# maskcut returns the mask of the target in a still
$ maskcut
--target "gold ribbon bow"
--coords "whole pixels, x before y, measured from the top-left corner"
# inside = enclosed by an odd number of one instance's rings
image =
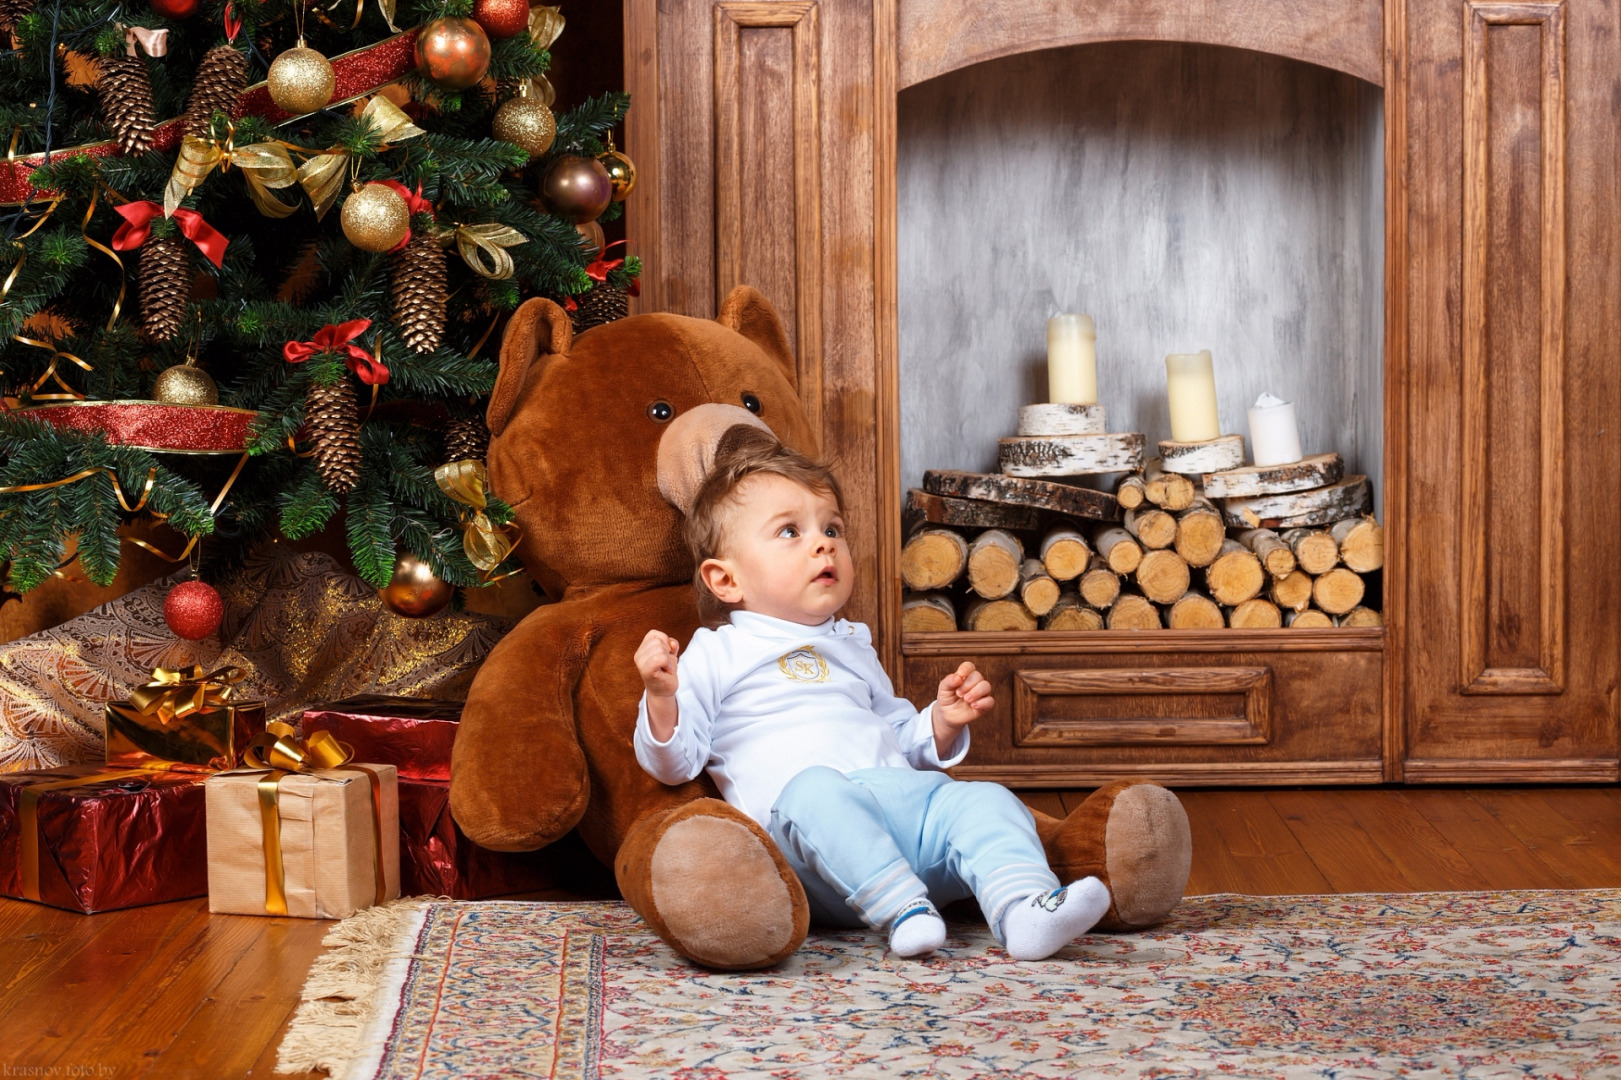
[[[273,218],[283,218],[297,211],[297,204],[286,204],[271,194],[271,190],[291,187],[298,179],[298,173],[285,146],[275,142],[256,143],[240,148],[233,147],[228,137],[225,142],[188,135],[183,138],[178,157],[165,190],[164,209],[166,216],[172,216],[179,205],[215,168],[227,169],[233,165],[241,170],[248,186],[250,196],[262,215]]]
[[[138,56],[137,45],[144,49],[148,55],[154,58],[163,58],[167,51],[167,29],[152,29],[136,26],[123,27],[128,56]]]
[[[319,219],[331,208],[340,192],[351,155],[346,149],[335,147],[305,161],[297,170],[297,181],[309,196]],[[372,98],[362,111],[360,118],[369,122],[377,131],[382,146],[425,134],[399,107],[381,95]]]
[[[198,665],[178,669],[154,668],[151,681],[130,691],[129,699],[138,711],[147,716],[156,716],[163,725],[192,713],[227,705],[235,685],[247,675],[241,668],[226,666],[207,673]]]
[[[251,740],[244,758],[247,767],[301,773],[313,768],[320,769],[338,768],[352,760],[354,753],[352,747],[339,741],[328,731],[317,731],[305,739],[298,738],[294,727],[284,722],[272,721],[266,725],[266,731]]]
[[[495,569],[511,552],[515,543],[508,530],[495,527],[487,515],[487,470],[482,462],[470,459],[450,463],[436,468],[434,476],[439,488],[452,500],[470,508],[471,512],[463,515],[463,547],[469,561],[477,568],[487,574]]]
[[[461,256],[471,269],[490,280],[507,280],[515,273],[515,263],[505,249],[527,243],[529,238],[515,228],[497,223],[483,223],[470,225],[458,225],[451,229],[438,230],[435,234],[441,246],[455,244]]]

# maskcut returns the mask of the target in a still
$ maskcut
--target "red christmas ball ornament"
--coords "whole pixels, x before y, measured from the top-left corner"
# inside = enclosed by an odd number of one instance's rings
[[[164,616],[167,627],[179,637],[189,640],[197,640],[208,637],[217,631],[223,619],[224,605],[219,593],[211,586],[203,582],[194,580],[181,583],[172,588],[165,599]]]
[[[189,18],[196,14],[200,6],[200,0],[151,0],[151,8],[162,17],[173,20],[180,20]]]
[[[490,38],[498,40],[516,36],[528,30],[530,14],[530,0],[475,0],[472,17],[485,31]]]

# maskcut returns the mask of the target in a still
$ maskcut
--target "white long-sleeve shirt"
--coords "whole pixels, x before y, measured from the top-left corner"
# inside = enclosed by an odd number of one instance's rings
[[[691,781],[707,768],[725,800],[766,827],[772,806],[788,781],[805,768],[821,764],[843,772],[882,766],[943,769],[961,762],[969,746],[968,730],[963,728],[949,757],[942,760],[937,751],[929,706],[921,710],[896,694],[873,649],[866,625],[834,619],[813,627],[745,611],[734,611],[730,623],[713,630],[700,628],[678,658],[678,726],[667,743],[654,741],[643,693],[633,743],[641,767],[666,785]]]

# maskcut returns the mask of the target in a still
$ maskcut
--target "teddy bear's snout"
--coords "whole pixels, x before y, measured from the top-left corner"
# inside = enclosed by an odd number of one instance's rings
[[[667,501],[685,513],[712,466],[716,451],[726,433],[737,425],[746,425],[770,432],[770,428],[754,414],[736,405],[707,403],[684,412],[671,421],[660,439],[657,454],[657,479],[660,492]]]

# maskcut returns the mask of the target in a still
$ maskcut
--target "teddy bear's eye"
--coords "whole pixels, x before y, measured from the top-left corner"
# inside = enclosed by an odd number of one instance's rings
[[[759,398],[753,392],[744,392],[741,397],[742,403],[747,410],[756,415],[761,415],[763,411],[763,406]]]
[[[656,422],[661,423],[669,421],[675,414],[675,408],[667,402],[660,400],[649,405],[647,409],[647,415]]]

